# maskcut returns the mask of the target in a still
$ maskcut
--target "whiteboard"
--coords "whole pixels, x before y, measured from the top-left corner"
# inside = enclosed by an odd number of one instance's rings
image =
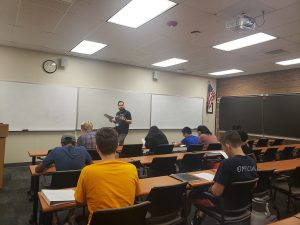
[[[151,120],[151,126],[155,125],[162,129],[181,129],[186,126],[193,128],[197,127],[198,125],[202,125],[203,109],[203,98],[189,97],[170,96],[162,95],[152,95]]]
[[[124,101],[125,107],[131,114],[133,122],[130,126],[130,129],[148,129],[150,126],[150,112],[151,94],[117,91],[111,90],[107,90],[84,88],[79,88],[78,105],[78,112],[77,129],[80,129],[80,125],[83,121],[88,120],[92,121],[94,125],[94,128],[100,128],[106,126],[114,126],[114,124],[109,122],[107,118],[103,114],[107,114],[115,116],[118,109],[117,104],[119,100]]]
[[[77,88],[53,86],[46,85],[11,82],[0,81],[0,122],[9,124],[10,131],[19,131],[27,128],[30,131],[47,131],[70,130],[74,130],[76,126],[76,115],[77,93]]]

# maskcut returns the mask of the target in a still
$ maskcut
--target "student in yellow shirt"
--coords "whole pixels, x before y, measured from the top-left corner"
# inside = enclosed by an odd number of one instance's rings
[[[126,207],[134,204],[135,197],[139,190],[139,183],[137,171],[135,165],[115,159],[115,152],[118,145],[118,133],[112,128],[105,127],[98,130],[96,134],[96,149],[101,158],[101,162],[96,164],[90,165],[83,168],[80,175],[75,193],[75,200],[80,203],[86,203],[90,212],[89,223],[93,212],[99,209],[115,208]]]

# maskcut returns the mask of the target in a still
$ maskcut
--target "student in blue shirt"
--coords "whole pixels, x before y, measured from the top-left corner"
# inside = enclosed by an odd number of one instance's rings
[[[184,137],[184,139],[182,139],[180,143],[174,143],[175,146],[183,145],[187,145],[186,146],[188,149],[189,145],[198,144],[200,144],[199,140],[197,136],[192,135],[192,131],[191,128],[187,127],[185,127],[182,129],[182,133]]]

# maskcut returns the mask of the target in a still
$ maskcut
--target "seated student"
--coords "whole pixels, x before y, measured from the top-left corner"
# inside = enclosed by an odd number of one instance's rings
[[[145,138],[145,147],[149,149],[150,152],[154,152],[152,151],[159,145],[164,144],[168,144],[168,140],[165,134],[156,126],[151,126],[153,127],[150,127],[149,131],[146,137]]]
[[[252,148],[247,144],[248,136],[248,134],[244,131],[241,130],[237,132],[239,133],[242,143],[242,147],[241,145],[243,151],[245,155],[251,155],[253,152]]]
[[[117,208],[129,206],[134,204],[135,197],[139,190],[139,182],[136,167],[132,164],[115,159],[115,154],[118,144],[118,133],[112,128],[105,127],[98,130],[96,134],[96,149],[102,159],[100,163],[99,163],[84,167],[80,175],[75,193],[75,200],[80,203],[86,203],[89,211],[89,222],[93,212],[98,209]]]
[[[81,125],[81,130],[82,134],[77,140],[77,146],[83,146],[88,150],[95,150],[96,152],[96,133],[97,132],[93,131],[93,125],[91,121],[84,121]]]
[[[36,172],[39,173],[49,167],[53,164],[55,165],[57,171],[70,170],[75,170],[82,169],[84,166],[92,163],[92,160],[90,156],[84,147],[75,147],[75,143],[76,143],[74,135],[66,133],[62,135],[61,142],[62,147],[57,147],[52,150],[47,156],[35,169]]]
[[[211,133],[209,129],[205,126],[201,125],[203,126],[199,125],[201,126],[198,126],[197,130],[199,137],[200,142],[204,144],[204,148],[206,149],[209,144],[214,143],[218,143],[217,137]]]
[[[181,140],[181,142],[177,143],[179,142],[176,142],[172,143],[176,146],[182,145],[186,145],[187,149],[189,146],[189,145],[196,144],[200,144],[199,140],[197,136],[192,135],[192,131],[191,128],[187,127],[185,127],[182,129],[182,133],[184,137],[185,138]]]
[[[239,124],[236,125],[232,125],[232,130],[239,131],[243,130],[242,129],[241,125],[237,125]]]
[[[220,141],[226,154],[230,157],[223,160],[220,165],[214,177],[214,183],[208,190],[200,187],[191,191],[190,197],[195,205],[200,205],[204,207],[216,207],[218,204],[218,197],[221,196],[228,186],[230,186],[232,182],[245,181],[252,180],[257,178],[256,164],[253,159],[245,155],[241,147],[242,143],[239,134],[235,131],[228,131],[221,137]],[[198,218],[194,222],[194,224],[200,224],[204,213],[198,213]],[[205,192],[209,191],[213,195],[206,195]]]

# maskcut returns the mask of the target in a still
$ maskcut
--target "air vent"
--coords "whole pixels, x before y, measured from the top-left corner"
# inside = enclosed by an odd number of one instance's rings
[[[288,52],[282,49],[276,49],[271,51],[265,52],[265,54],[270,55],[275,55],[288,53]]]

